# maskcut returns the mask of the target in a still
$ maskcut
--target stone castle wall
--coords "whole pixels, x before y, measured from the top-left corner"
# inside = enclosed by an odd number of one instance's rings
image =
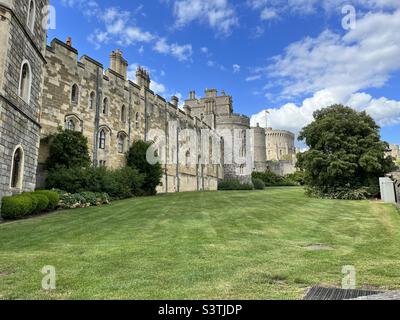
[[[400,160],[400,147],[399,145],[391,144],[390,146],[391,152],[391,156],[395,159]]]
[[[102,64],[87,56],[83,56],[78,61],[78,51],[68,44],[55,39],[46,50],[46,58],[48,62],[45,69],[45,76],[43,96],[43,104],[40,118],[43,138],[57,131],[58,127],[67,128],[70,120],[74,121],[75,130],[79,130],[87,137],[93,162],[97,165],[104,165],[110,168],[120,168],[125,162],[125,154],[131,142],[138,140],[164,140],[164,146],[160,147],[160,155],[165,155],[168,162],[164,167],[165,173],[159,192],[193,191],[200,190],[216,190],[217,181],[223,177],[223,168],[217,164],[184,164],[182,158],[188,151],[195,159],[207,156],[199,149],[187,148],[184,140],[170,151],[169,138],[177,132],[171,132],[169,122],[174,121],[178,123],[176,130],[180,132],[186,129],[194,129],[199,140],[202,129],[212,129],[204,122],[177,108],[178,102],[175,98],[170,102],[152,92],[149,88],[150,79],[144,70],[139,70],[137,79],[135,83],[127,79],[126,74],[121,74],[111,69],[104,69]],[[99,148],[99,133],[103,128],[107,132],[105,149]],[[47,147],[44,140],[41,145],[40,156],[40,165],[42,169],[46,157]],[[79,99],[75,104],[72,100],[72,87],[75,83],[79,89]],[[120,152],[118,144],[120,135],[125,136],[124,152]],[[149,136],[150,132],[156,129],[164,132],[165,136]],[[172,162],[180,158],[180,166]],[[118,66],[118,62],[112,61],[111,65]],[[127,69],[122,66],[119,71]],[[37,181],[43,182],[43,178]]]
[[[43,67],[45,62],[44,55],[44,50],[46,38],[46,31],[42,27],[42,18],[41,14],[43,6],[49,3],[45,0],[39,0],[35,1],[36,6],[34,22],[32,31],[27,25],[27,16],[29,1],[23,0],[0,0],[0,170],[0,197],[24,191],[32,191],[35,187],[35,182],[40,133],[39,112],[42,97]],[[26,62],[29,66],[30,93],[28,101],[22,99],[19,91],[22,66]],[[11,184],[11,177],[13,169],[14,156],[17,149],[21,151],[21,168],[17,186],[13,188]]]

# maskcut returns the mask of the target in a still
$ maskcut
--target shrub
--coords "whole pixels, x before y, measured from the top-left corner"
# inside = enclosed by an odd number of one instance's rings
[[[80,132],[68,130],[58,130],[60,131],[56,134],[46,138],[49,143],[49,156],[46,162],[46,166],[47,170],[52,170],[61,167],[73,168],[74,167],[89,167],[91,162],[88,149],[88,142],[86,137]]]
[[[301,186],[305,185],[305,173],[302,171],[296,171],[295,173],[291,174],[285,176],[284,179],[288,183],[292,184],[293,185],[301,185]]]
[[[112,199],[123,199],[131,197],[135,195],[140,195],[143,182],[144,178],[137,170],[130,167],[124,167],[124,168],[112,171],[105,172],[104,179],[103,188],[100,190],[92,190],[90,191],[104,192],[108,194]]]
[[[367,187],[362,187],[355,189],[349,187],[345,188],[332,189],[328,190],[322,190],[318,188],[307,187],[306,191],[306,195],[313,197],[320,198],[330,199],[347,200],[365,200],[370,199],[372,195]]]
[[[125,167],[121,169],[111,171],[104,168],[97,168],[91,167],[89,168],[59,168],[50,172],[49,173],[46,182],[47,188],[51,189],[52,188],[60,189],[72,194],[85,192],[106,193],[114,199],[122,199],[130,197],[140,194],[143,181],[143,176],[135,169],[129,167]]]
[[[97,204],[97,198],[95,193],[91,192],[84,192],[80,194],[84,200],[84,204],[89,204],[91,206],[96,206]]]
[[[265,186],[269,187],[278,186],[295,186],[299,185],[295,180],[293,175],[289,175],[285,177],[280,176],[276,174],[269,170],[268,170],[264,172],[253,172],[252,175],[253,180],[256,179],[260,180],[264,182]]]
[[[46,195],[39,193],[30,193],[29,196],[36,199],[37,200],[37,204],[35,210],[32,210],[31,214],[37,214],[42,212],[48,209],[49,205],[49,200]]]
[[[111,200],[108,194],[106,193],[96,193],[97,205],[99,205],[110,204]]]
[[[33,208],[33,202],[31,197],[26,195],[19,195],[17,196],[3,197],[2,200],[1,214],[4,219],[16,219],[21,218],[31,213]]]
[[[132,168],[137,169],[140,174],[143,175],[143,183],[141,187],[142,191],[144,195],[152,195],[156,194],[156,188],[160,185],[163,172],[162,167],[160,163],[152,164],[147,161],[147,153],[152,144],[151,142],[137,141],[134,142],[127,155],[127,165]]]
[[[42,194],[45,195],[48,199],[49,200],[49,204],[47,209],[51,211],[56,209],[59,203],[60,199],[60,197],[58,193],[54,191],[44,190],[39,190],[34,193],[38,194]]]
[[[218,190],[227,190],[225,191],[232,190],[253,190],[253,186],[251,184],[241,183],[240,180],[236,179],[226,179],[224,180],[219,182],[218,186]]]
[[[59,206],[62,209],[69,209],[82,208],[110,203],[110,198],[108,194],[104,193],[96,193],[90,192],[76,193],[72,194],[61,190],[55,190],[59,195],[60,199]]]
[[[254,187],[254,189],[259,190],[263,190],[265,189],[265,185],[263,181],[261,179],[257,179],[257,178],[252,180]]]

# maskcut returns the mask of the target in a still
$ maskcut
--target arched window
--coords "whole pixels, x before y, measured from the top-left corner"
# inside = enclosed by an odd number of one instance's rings
[[[139,122],[139,117],[140,117],[138,112],[137,112],[135,117],[136,129],[139,129],[139,125],[140,127]]]
[[[107,115],[108,113],[108,98],[104,98],[103,103],[102,113],[103,115]]]
[[[34,30],[35,16],[36,12],[36,8],[34,0],[30,0],[29,5],[27,17],[27,25],[30,31],[33,32]]]
[[[101,149],[105,149],[106,143],[106,131],[103,129],[102,129],[99,134],[99,148]]]
[[[245,174],[244,173],[245,166],[243,165],[241,165],[239,169],[240,176],[241,175]]]
[[[118,136],[118,152],[121,153],[121,154],[125,152],[126,140],[127,138],[125,134],[124,133],[120,133]]]
[[[74,104],[78,104],[79,96],[79,88],[77,84],[75,84],[72,86],[71,93],[71,103]]]
[[[124,104],[121,108],[121,121],[125,123],[127,118],[127,114],[125,105]]]
[[[23,166],[24,156],[23,151],[21,147],[19,147],[15,150],[12,161],[11,183],[11,188],[17,188],[21,189],[22,188],[23,172]]]
[[[31,69],[30,65],[28,61],[24,61],[22,65],[21,66],[20,76],[19,89],[19,95],[25,102],[29,104],[30,102],[31,86],[32,76]]]
[[[75,131],[76,127],[75,125],[75,121],[74,120],[70,118],[70,119],[67,120],[67,124],[66,126],[67,130]]]
[[[90,95],[89,101],[89,105],[90,109],[93,109],[95,107],[96,101],[96,96],[95,92],[91,92]]]

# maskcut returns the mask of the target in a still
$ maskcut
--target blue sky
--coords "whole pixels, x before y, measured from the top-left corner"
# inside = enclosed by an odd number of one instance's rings
[[[278,129],[287,129],[297,133],[301,128],[312,120],[312,113],[317,109],[336,103],[342,103],[371,114],[382,127],[382,136],[387,142],[400,144],[400,0],[356,0],[352,1],[328,0],[151,0],[144,1],[134,0],[113,1],[109,0],[54,0],[50,2],[56,8],[57,18],[56,29],[49,32],[49,42],[54,36],[64,41],[69,35],[81,55],[86,54],[108,66],[109,53],[117,48],[121,49],[129,63],[132,78],[137,63],[149,69],[153,82],[153,90],[168,99],[174,94],[185,99],[190,90],[196,90],[197,96],[202,96],[206,88],[218,88],[233,96],[235,112],[252,116],[252,123],[266,125],[264,110],[269,109],[268,125]],[[352,19],[353,8],[357,16]],[[350,3],[354,8],[345,7]]]

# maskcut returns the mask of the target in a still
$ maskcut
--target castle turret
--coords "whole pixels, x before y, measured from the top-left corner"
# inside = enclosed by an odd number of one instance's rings
[[[125,79],[127,79],[127,73],[128,63],[123,57],[122,50],[121,52],[118,48],[117,50],[112,52],[110,55],[110,69],[115,72],[122,76]]]
[[[265,129],[261,127],[258,123],[257,126],[253,128],[251,128],[251,147],[253,155],[254,167],[255,170],[261,172],[266,170],[266,133]]]
[[[150,84],[151,82],[149,73],[143,68],[139,66],[137,69],[136,74],[136,82],[140,87],[144,87],[148,89],[150,88]]]

